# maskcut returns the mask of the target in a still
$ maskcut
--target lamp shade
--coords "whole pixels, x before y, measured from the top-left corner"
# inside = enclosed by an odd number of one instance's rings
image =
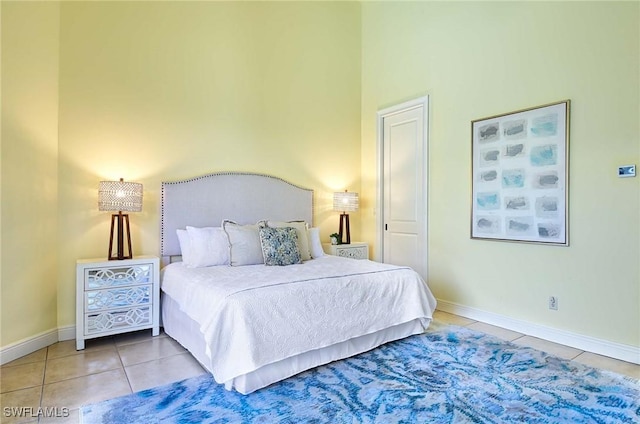
[[[141,183],[129,182],[124,182],[122,178],[118,181],[101,181],[99,184],[99,192],[98,205],[100,211],[116,211],[139,212],[142,210],[143,191],[143,186]]]
[[[343,192],[335,192],[333,198],[333,207],[334,211],[351,212],[357,211],[359,206],[359,202],[358,193],[345,191]]]

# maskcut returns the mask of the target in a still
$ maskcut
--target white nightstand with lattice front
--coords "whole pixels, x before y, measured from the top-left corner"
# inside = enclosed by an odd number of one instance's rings
[[[78,260],[76,268],[76,282],[77,286],[76,299],[76,345],[78,351],[84,349],[86,339],[151,328],[154,336],[159,335],[159,258],[150,256],[141,256],[127,260],[112,260],[96,259]]]
[[[369,255],[368,243],[360,242],[353,242],[349,244],[332,245],[327,243],[323,244],[324,249],[326,253],[331,255],[351,258],[358,259],[368,259]]]

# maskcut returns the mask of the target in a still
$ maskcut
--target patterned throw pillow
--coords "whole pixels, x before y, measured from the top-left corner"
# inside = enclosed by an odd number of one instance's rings
[[[291,227],[296,229],[298,249],[300,253],[302,261],[310,260],[312,258],[310,254],[309,247],[309,243],[307,234],[308,224],[304,221],[278,221],[268,220],[259,222],[259,225],[275,228]],[[264,225],[260,225],[261,224],[266,224]]]
[[[291,227],[275,228],[267,227],[259,228],[259,232],[264,261],[265,265],[273,265],[282,266],[302,263],[301,257],[297,243],[298,239],[296,229]]]

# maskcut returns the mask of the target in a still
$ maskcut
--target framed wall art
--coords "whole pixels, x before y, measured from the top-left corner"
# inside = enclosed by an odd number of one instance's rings
[[[563,101],[472,121],[472,192],[471,239],[479,239],[539,243],[568,246],[568,155],[570,99]]]

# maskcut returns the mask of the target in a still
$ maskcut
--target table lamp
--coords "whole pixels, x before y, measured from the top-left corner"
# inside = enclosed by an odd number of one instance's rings
[[[125,182],[121,177],[119,181],[101,181],[99,184],[99,193],[98,205],[100,211],[118,211],[117,215],[112,213],[108,260],[115,260],[132,259],[132,253],[129,220],[128,214],[123,214],[123,211],[130,212],[139,212],[142,210],[143,188],[143,184],[132,182]],[[115,233],[117,254],[113,256],[114,232]],[[127,253],[125,256],[124,241],[126,231],[127,249]]]
[[[358,193],[345,191],[343,192],[335,192],[333,198],[333,207],[334,211],[341,211],[339,233],[339,244],[350,244],[351,241],[350,236],[350,231],[349,216],[346,212],[353,212],[358,209],[359,203]],[[346,243],[343,242],[343,235],[346,231]]]

